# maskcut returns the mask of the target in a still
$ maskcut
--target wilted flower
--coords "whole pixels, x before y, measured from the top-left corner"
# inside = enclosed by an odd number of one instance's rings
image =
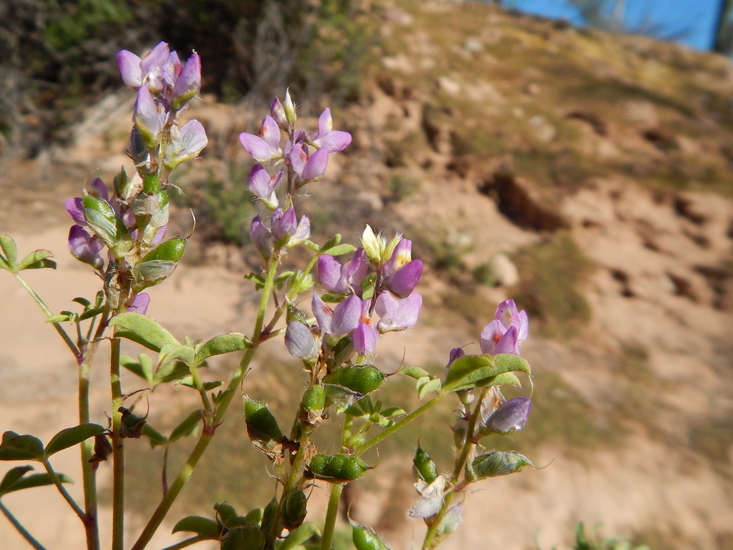
[[[447,480],[444,475],[439,475],[432,483],[428,483],[420,479],[413,485],[421,497],[409,512],[410,517],[419,518],[428,518],[437,514],[441,509],[445,492],[446,492]]]
[[[204,127],[199,121],[194,119],[187,122],[181,129],[177,125],[173,125],[170,130],[170,136],[171,140],[165,150],[164,164],[168,169],[172,170],[180,164],[193,159],[200,154],[202,150],[206,147],[208,140]]]

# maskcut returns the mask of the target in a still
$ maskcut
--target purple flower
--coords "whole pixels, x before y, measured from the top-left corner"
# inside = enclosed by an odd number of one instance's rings
[[[308,142],[318,148],[324,148],[330,153],[338,152],[343,150],[351,143],[352,137],[348,132],[332,130],[332,119],[330,109],[326,108],[319,118],[318,125],[318,131],[308,135]]]
[[[90,184],[91,190],[90,194],[105,201],[105,202],[110,203],[108,190],[106,186],[103,181],[99,178],[94,178]]]
[[[280,128],[285,131],[288,131],[290,127],[286,114],[285,109],[282,103],[277,96],[275,97],[270,106],[270,115],[277,123]]]
[[[132,302],[127,308],[126,312],[136,312],[144,315],[147,311],[150,302],[150,298],[149,294],[145,293],[141,293],[136,296]]]
[[[310,237],[310,220],[307,215],[303,215],[298,225],[294,234],[290,238],[286,246],[288,249],[301,243]]]
[[[121,50],[117,55],[117,61],[119,70],[124,83],[129,87],[136,90],[142,85],[142,77],[141,60],[139,56],[127,50]]]
[[[241,133],[239,137],[241,143],[245,150],[258,162],[264,162],[282,157],[282,150],[280,147],[280,129],[276,121],[271,116],[267,116],[263,119],[258,136],[247,133]]]
[[[199,92],[201,85],[201,63],[199,55],[194,52],[188,59],[175,80],[174,91],[175,98],[173,104],[173,108],[178,110]]]
[[[328,163],[329,155],[328,151],[325,149],[319,149],[312,154],[308,159],[300,174],[304,185],[304,183],[321,179],[325,174]]]
[[[288,350],[293,357],[308,359],[314,358],[318,351],[315,340],[308,327],[301,323],[296,321],[291,321],[287,327],[285,337],[285,343]]]
[[[166,148],[164,162],[166,167],[171,170],[183,162],[191,160],[197,156],[206,146],[208,141],[204,127],[201,123],[194,119],[189,121],[181,128],[174,124],[170,129],[170,135],[171,141]]]
[[[332,320],[334,312],[315,292],[312,298],[311,307],[317,322],[323,333],[327,334],[331,334],[332,330]]]
[[[460,358],[465,356],[465,351],[461,348],[453,348],[450,352],[449,356],[449,360],[445,368],[447,372],[450,368],[450,367],[454,361]]]
[[[74,221],[80,226],[87,225],[86,220],[84,216],[83,199],[78,197],[76,198],[70,198],[65,201],[65,208]]]
[[[518,331],[516,327],[512,326],[507,329],[500,321],[494,320],[487,324],[482,331],[480,337],[480,346],[483,353],[493,355],[503,353],[510,353],[520,355],[520,351],[518,337]]]
[[[134,123],[146,147],[153,148],[157,146],[158,142],[158,136],[164,126],[166,117],[166,113],[159,109],[149,89],[145,86],[140,86],[138,90],[137,98],[134,109],[133,118]]]
[[[405,298],[410,295],[419,282],[423,268],[423,264],[421,260],[412,260],[398,270],[390,277],[385,280],[384,284],[392,293],[401,298]]]
[[[287,239],[295,233],[297,228],[297,217],[294,209],[292,206],[285,211],[280,208],[276,209],[272,215],[270,228],[273,235],[277,241],[284,240],[287,242]]]
[[[331,325],[331,334],[335,337],[339,337],[347,335],[357,329],[361,321],[363,305],[362,307],[362,300],[358,297],[353,295],[348,297],[338,304],[334,310]]]
[[[369,323],[364,322],[360,322],[352,334],[352,340],[355,352],[362,354],[372,353],[375,349],[379,334],[375,328]]]
[[[265,204],[268,209],[273,210],[278,207],[278,201],[275,190],[283,175],[283,170],[281,170],[271,177],[267,171],[259,164],[255,164],[251,171],[249,181],[249,190],[255,197]]]
[[[270,232],[263,222],[260,216],[256,216],[252,221],[249,234],[251,240],[262,257],[266,261],[272,256],[272,249],[269,240]]]
[[[381,317],[376,327],[380,333],[405,330],[414,326],[418,319],[422,304],[422,296],[418,293],[412,293],[407,298],[401,299],[397,298],[389,292],[382,292],[378,297],[375,306],[375,312]]]
[[[518,334],[517,339],[520,344],[527,339],[529,334],[528,317],[525,310],[519,311],[518,310],[514,300],[507,300],[498,305],[495,315],[495,319],[499,320],[506,329],[513,326],[517,328]]]
[[[99,237],[90,235],[84,228],[78,225],[71,226],[68,238],[68,246],[72,255],[80,261],[90,265],[96,269],[101,270],[104,265],[104,261],[99,252],[104,248],[104,244]]]
[[[342,264],[335,258],[327,254],[320,256],[317,263],[317,272],[322,285],[329,291],[346,294],[347,293],[353,293],[361,296],[362,290],[360,286],[365,276],[369,266],[364,249],[359,248],[348,262]]]
[[[492,433],[510,434],[523,428],[527,421],[531,408],[531,401],[529,397],[523,396],[519,396],[505,402],[496,409],[483,424],[480,429],[480,433],[484,435]]]

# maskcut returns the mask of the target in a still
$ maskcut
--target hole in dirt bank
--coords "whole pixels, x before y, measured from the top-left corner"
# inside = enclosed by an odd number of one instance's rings
[[[651,128],[641,132],[642,137],[660,150],[665,152],[671,150],[678,149],[678,145],[673,135],[659,128]]]
[[[671,273],[667,273],[667,275],[674,287],[674,295],[685,297],[694,302],[698,302],[699,300],[698,296],[694,292],[692,283],[687,279]]]
[[[621,295],[628,298],[632,298],[635,297],[635,293],[631,290],[630,283],[630,279],[629,275],[625,272],[621,270],[617,269],[610,269],[610,273],[613,279],[619,283],[621,287]]]
[[[497,203],[499,211],[519,227],[536,231],[548,231],[552,232],[562,229],[568,228],[568,222],[560,215],[542,206],[532,197],[527,189],[523,187],[514,174],[507,172],[496,172],[488,179],[483,181],[478,187],[479,192],[494,199]]]
[[[681,196],[675,196],[673,201],[672,206],[676,214],[689,220],[696,225],[702,225],[707,221],[707,217],[703,213],[696,210],[691,200]]]
[[[714,308],[723,311],[729,311],[733,310],[733,266],[728,266],[724,267],[699,265],[694,267],[695,271],[704,277],[715,296],[712,304]]]

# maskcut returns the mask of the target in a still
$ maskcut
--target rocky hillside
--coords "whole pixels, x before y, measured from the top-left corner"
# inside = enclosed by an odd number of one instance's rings
[[[353,132],[354,143],[307,202],[319,231],[358,234],[366,221],[389,232],[399,229],[415,240],[417,253],[429,263],[423,327],[380,354],[385,364],[398,364],[406,347],[410,362],[439,370],[450,348],[472,342],[498,302],[512,296],[531,314],[533,335],[525,349],[536,374],[533,418],[511,444],[547,468],[488,483],[481,492],[469,495],[464,528],[446,548],[497,548],[519,550],[568,546],[574,522],[602,523],[604,534],[620,534],[656,549],[733,549],[733,292],[733,68],[727,59],[640,37],[609,35],[476,3],[402,2],[368,11],[381,40],[372,49],[359,100],[335,113],[335,125]],[[3,232],[30,233],[67,224],[59,201],[72,193],[93,170],[107,180],[128,160],[122,155],[132,97],[121,91],[90,110],[72,146],[52,148],[33,161],[6,161],[0,181],[0,228]],[[188,195],[183,203],[199,210],[207,205],[203,191],[236,194],[243,182],[244,155],[235,141],[239,131],[254,128],[265,107],[223,105],[206,96],[190,112],[207,126],[211,142],[200,163],[179,182]],[[370,504],[351,511],[356,520],[374,525],[397,548],[407,548],[419,527],[405,516],[413,497],[404,466],[395,466],[393,480],[355,488],[367,494]],[[202,223],[198,262],[243,271],[248,259],[235,247],[212,243],[218,232]],[[2,336],[0,360],[12,342]],[[211,225],[236,223],[213,216]]]

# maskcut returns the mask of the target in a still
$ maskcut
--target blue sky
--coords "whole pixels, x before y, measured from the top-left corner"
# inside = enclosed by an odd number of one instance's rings
[[[721,0],[626,0],[626,19],[632,26],[639,23],[645,19],[650,20],[670,30],[689,29],[688,35],[679,40],[684,43],[699,49],[709,49],[712,43],[712,38],[715,21]],[[521,10],[557,18],[565,18],[575,23],[580,23],[576,10],[572,9],[566,0],[510,0],[505,3]]]

